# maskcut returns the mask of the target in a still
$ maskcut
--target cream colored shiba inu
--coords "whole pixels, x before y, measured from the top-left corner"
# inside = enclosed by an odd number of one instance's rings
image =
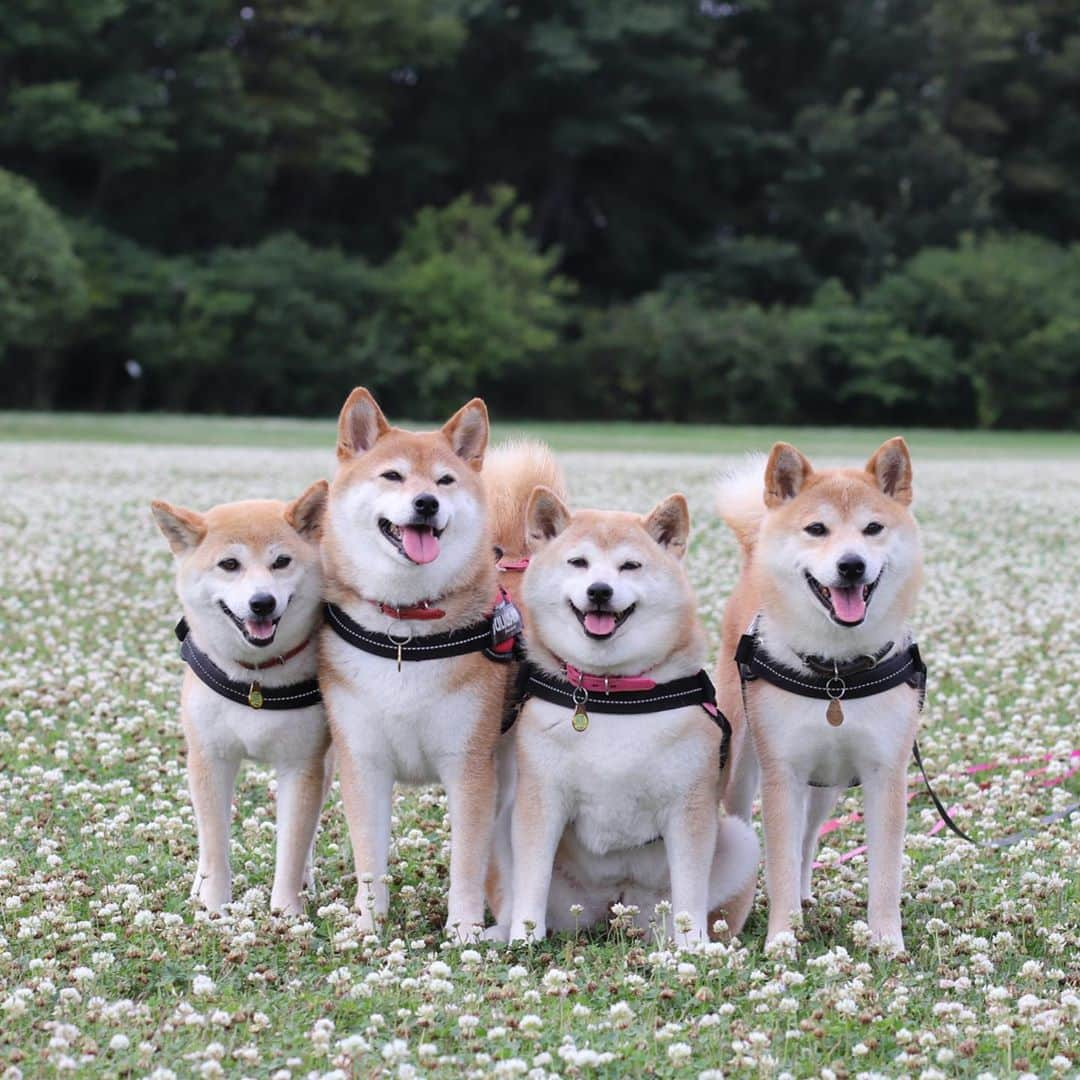
[[[744,547],[744,569],[725,610],[723,648],[716,671],[720,705],[732,719],[734,766],[725,800],[729,811],[748,821],[760,773],[769,907],[768,938],[791,929],[794,912],[811,899],[811,869],[821,826],[844,788],[859,781],[864,791],[869,868],[869,926],[873,939],[902,948],[900,904],[902,850],[906,816],[906,770],[916,731],[924,672],[908,626],[922,576],[918,529],[911,514],[912,468],[906,443],[896,437],[881,445],[863,469],[816,470],[792,445],[777,443],[762,470],[760,461],[720,484],[719,510]]]
[[[689,914],[688,939],[703,938],[723,906],[731,933],[740,930],[752,898],[758,847],[752,829],[739,819],[719,817],[727,723],[717,712],[712,685],[702,669],[707,645],[682,563],[689,531],[689,514],[684,497],[673,494],[646,516],[586,509],[572,514],[557,495],[541,486],[533,494],[526,519],[534,555],[522,583],[527,617],[528,679],[518,681],[526,699],[513,730],[517,771],[512,818],[512,941],[605,919],[614,903],[636,906],[643,926],[660,900],[670,898],[675,914]]]
[[[458,937],[475,937],[483,926],[485,884],[496,808],[497,782],[494,758],[510,683],[516,667],[513,648],[521,619],[499,587],[482,474],[489,433],[487,410],[478,398],[466,404],[437,432],[417,433],[391,428],[369,392],[359,387],[347,399],[339,418],[338,471],[331,487],[323,547],[327,597],[327,623],[320,640],[320,674],[340,772],[343,798],[359,882],[357,904],[369,929],[385,917],[388,907],[387,872],[393,783],[440,782],[446,790],[452,839],[446,930]],[[530,461],[524,456],[515,475],[525,484]],[[517,532],[525,531],[522,505]]]
[[[180,714],[188,751],[188,776],[198,829],[199,858],[192,894],[213,912],[231,900],[229,844],[231,806],[237,772],[244,758],[272,764],[277,776],[277,856],[270,906],[290,914],[302,912],[301,887],[311,880],[311,854],[315,832],[332,771],[327,752],[330,740],[318,692],[316,635],[321,622],[321,571],[319,538],[327,497],[327,481],[318,481],[293,502],[249,501],[220,505],[203,514],[155,500],[151,511],[177,559],[177,588],[185,617],[177,629],[186,663]]]

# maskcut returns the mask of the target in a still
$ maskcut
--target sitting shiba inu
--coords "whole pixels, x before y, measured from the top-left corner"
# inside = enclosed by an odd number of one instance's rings
[[[151,512],[177,559],[177,588],[185,616],[177,628],[186,668],[181,699],[181,715],[188,753],[188,777],[198,828],[199,858],[192,894],[213,912],[231,900],[229,845],[231,807],[237,771],[246,757],[273,765],[277,775],[277,849],[271,908],[291,914],[302,912],[301,887],[311,876],[311,853],[319,816],[331,778],[329,739],[316,678],[316,634],[321,621],[320,529],[327,498],[327,481],[317,482],[290,504],[267,500],[222,504],[202,514],[155,500]]]
[[[675,914],[689,914],[688,940],[701,939],[724,906],[730,932],[738,934],[752,901],[758,846],[753,831],[741,820],[719,816],[728,723],[717,711],[712,685],[702,668],[707,645],[682,563],[690,525],[685,498],[673,494],[645,516],[585,509],[572,514],[557,495],[541,486],[532,495],[526,520],[534,553],[523,582],[529,665],[519,685],[526,698],[515,725],[517,775],[512,818],[512,941],[606,919],[613,903],[637,906],[643,926],[660,900],[670,898]]]
[[[844,787],[860,781],[864,792],[869,866],[869,926],[873,939],[903,948],[900,909],[902,850],[906,819],[906,770],[916,731],[926,673],[908,627],[922,575],[918,529],[911,514],[912,468],[906,443],[896,437],[881,445],[863,469],[814,470],[808,460],[791,445],[776,443],[762,472],[760,461],[720,484],[720,512],[744,548],[744,569],[725,610],[723,648],[716,672],[720,703],[733,722],[733,773],[725,799],[728,811],[749,820],[760,769],[769,910],[768,939],[791,929],[793,913],[811,899],[811,870],[820,829]]]
[[[482,474],[489,431],[487,411],[481,399],[470,401],[437,432],[415,433],[391,428],[368,390],[356,388],[340,413],[337,451],[339,467],[331,488],[323,548],[327,585],[327,621],[320,643],[320,674],[341,777],[342,793],[359,883],[356,903],[371,930],[388,910],[387,870],[393,783],[441,782],[447,793],[451,834],[450,876],[446,930],[459,937],[477,937],[483,925],[485,881],[496,808],[495,752],[509,686],[516,667],[514,649],[521,618],[498,582]],[[523,455],[517,474],[520,483],[528,482],[530,459]],[[517,532],[525,531],[522,505]]]

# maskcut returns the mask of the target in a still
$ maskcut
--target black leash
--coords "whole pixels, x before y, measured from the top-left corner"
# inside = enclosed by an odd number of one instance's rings
[[[186,620],[182,617],[175,627],[175,633],[181,644],[181,656],[198,678],[216,693],[230,701],[256,710],[263,709],[278,711],[306,708],[321,703],[322,697],[317,680],[313,679],[283,686],[263,687],[257,679],[243,682],[232,679],[193,643]]]
[[[752,628],[751,632],[742,636],[737,647],[735,659],[739,672],[744,718],[749,729],[749,715],[746,686],[748,682],[761,678],[783,690],[803,696],[832,702],[872,696],[905,683],[918,691],[920,713],[925,703],[927,669],[915,642],[886,661],[882,662],[894,644],[890,642],[874,656],[859,657],[841,664],[818,657],[802,657],[814,674],[809,675],[787,667],[772,657],[762,648]],[[944,825],[959,838],[978,847],[999,848],[1011,846],[1034,834],[1034,829],[1023,830],[1003,837],[980,841],[974,839],[958,826],[931,784],[916,739],[912,752],[927,791]],[[1080,809],[1080,801],[1039,819],[1040,826],[1066,819]]]

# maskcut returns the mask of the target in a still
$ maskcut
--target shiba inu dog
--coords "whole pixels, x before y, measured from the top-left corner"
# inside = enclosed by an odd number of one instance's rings
[[[393,783],[441,782],[447,792],[452,837],[446,930],[458,937],[476,937],[483,925],[485,880],[496,808],[495,754],[508,691],[516,665],[512,648],[521,620],[499,588],[482,471],[490,430],[483,401],[471,400],[437,432],[417,433],[391,428],[369,391],[358,387],[347,399],[339,417],[337,474],[331,486],[323,547],[328,619],[320,641],[320,675],[334,742],[359,885],[356,903],[370,929],[388,912],[387,870]],[[514,472],[516,481],[530,488],[528,455]],[[516,531],[524,533],[524,505]]]
[[[565,500],[565,483],[561,469],[546,445],[536,440],[512,440],[492,449],[486,457],[483,472],[492,537],[498,569],[508,577],[500,579],[514,588],[519,584],[521,575],[527,567],[531,553],[523,519],[523,511],[535,486],[542,485],[552,490]]]
[[[542,487],[533,492],[526,519],[534,556],[522,582],[527,618],[528,679],[518,681],[527,697],[514,727],[517,775],[512,818],[512,898],[511,941],[605,919],[614,903],[637,906],[642,926],[660,900],[670,897],[674,912],[690,914],[689,938],[703,937],[723,906],[731,933],[740,930],[751,901],[759,848],[752,829],[739,819],[719,817],[726,721],[717,713],[712,685],[702,670],[707,645],[682,563],[689,532],[689,511],[682,495],[671,495],[646,516],[590,509],[571,513],[556,494]],[[570,905],[583,909],[575,919]]]
[[[321,569],[319,538],[327,497],[327,481],[318,481],[291,503],[264,500],[222,504],[203,514],[155,500],[152,515],[177,559],[177,588],[185,617],[177,629],[186,663],[180,711],[188,753],[188,776],[198,829],[199,858],[192,894],[213,912],[231,900],[229,841],[231,806],[237,772],[244,758],[272,764],[277,774],[277,848],[271,907],[292,914],[302,912],[301,887],[311,880],[311,854],[318,818],[331,779],[332,765],[328,759],[329,735],[315,678],[317,666],[316,634],[321,622]]]
[[[902,438],[885,441],[862,469],[814,470],[809,461],[790,444],[776,443],[763,469],[759,461],[720,483],[719,511],[744,548],[744,566],[724,615],[723,649],[717,668],[718,700],[733,722],[733,772],[725,800],[729,811],[748,820],[760,773],[769,907],[768,938],[789,930],[801,901],[811,901],[811,872],[819,831],[843,788],[860,781],[864,792],[869,866],[869,928],[874,939],[902,948],[900,901],[902,849],[906,817],[906,765],[913,746],[921,700],[920,662],[908,626],[922,576],[918,529],[909,509],[913,496],[911,459]]]

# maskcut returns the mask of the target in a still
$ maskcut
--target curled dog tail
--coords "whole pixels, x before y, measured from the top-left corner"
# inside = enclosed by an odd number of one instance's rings
[[[749,455],[745,462],[722,477],[717,486],[717,508],[719,515],[734,533],[747,557],[751,554],[765,513],[764,494],[764,478],[766,459],[761,454]]]
[[[493,449],[486,457],[482,472],[486,495],[493,543],[503,551],[505,560],[514,561],[527,556],[525,517],[530,495],[536,486],[545,485],[566,501],[565,483],[561,469],[548,446],[538,440],[520,439],[503,443]]]

